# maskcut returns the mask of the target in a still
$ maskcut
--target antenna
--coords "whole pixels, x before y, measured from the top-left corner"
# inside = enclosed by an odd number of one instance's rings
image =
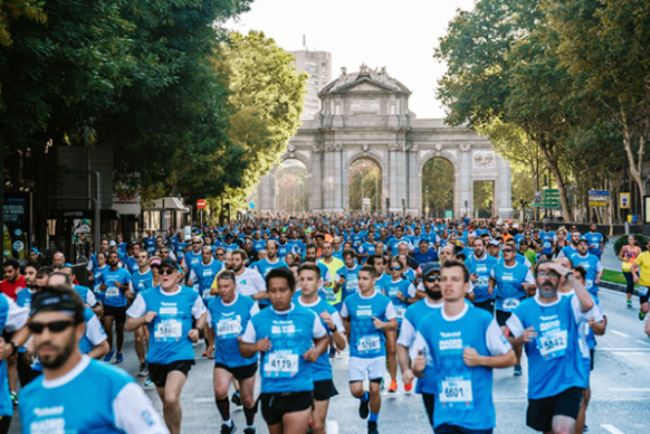
[[[304,34],[302,35],[303,41],[303,48],[307,49],[306,48],[306,35]]]

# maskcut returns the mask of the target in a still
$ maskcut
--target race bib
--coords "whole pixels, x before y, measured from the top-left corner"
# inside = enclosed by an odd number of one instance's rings
[[[567,344],[567,331],[556,328],[547,331],[541,334],[538,339],[538,348],[542,356],[547,360],[548,360],[564,356],[566,352]]]
[[[118,287],[114,286],[112,284],[106,288],[106,292],[105,293],[106,297],[119,297],[120,293],[120,289]]]
[[[241,326],[239,318],[235,319],[221,319],[217,324],[217,334],[218,338],[223,339],[228,338],[237,337],[241,331]]]
[[[518,306],[520,302],[520,300],[516,298],[506,298],[503,303],[503,310],[507,312],[514,311]]]
[[[154,337],[157,342],[162,342],[177,341],[181,338],[182,332],[182,324],[180,320],[174,319],[167,319],[159,322],[156,326],[154,333]]]
[[[337,295],[332,288],[328,288],[326,287],[324,288],[326,301],[331,302],[333,302],[337,300]]]
[[[479,276],[477,280],[476,285],[478,287],[488,287],[489,285],[489,277],[487,276]]]
[[[645,296],[648,294],[649,288],[648,286],[643,286],[639,285],[638,290],[639,295],[644,296]]]
[[[473,409],[472,383],[470,379],[453,380],[448,378],[440,382],[440,393],[439,398],[444,407],[448,407],[452,408],[455,407],[469,409]]]
[[[357,345],[357,349],[359,353],[364,354],[378,352],[381,347],[380,337],[376,335],[372,335],[370,336],[364,336],[358,339]]]
[[[397,318],[402,319],[404,316],[406,308],[405,306],[395,305],[394,304],[394,308]]]
[[[586,279],[585,281],[585,285],[586,289],[590,289],[593,288],[594,284],[594,281],[590,279]]]
[[[262,375],[267,378],[289,378],[294,376],[298,373],[299,360],[299,356],[295,350],[278,350],[267,354]]]
[[[348,288],[346,288],[349,292],[358,290],[357,289],[358,283],[358,281],[355,277],[355,279],[349,279],[346,286]]]

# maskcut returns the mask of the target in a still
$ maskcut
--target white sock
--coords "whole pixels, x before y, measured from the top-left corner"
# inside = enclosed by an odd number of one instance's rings
[[[223,424],[229,427],[231,427],[233,423],[232,420],[233,419],[228,419],[227,421],[223,421]]]

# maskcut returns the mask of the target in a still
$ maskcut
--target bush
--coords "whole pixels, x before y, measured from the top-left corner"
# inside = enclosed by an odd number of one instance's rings
[[[613,246],[616,256],[618,257],[620,251],[628,242],[628,238],[630,235],[634,236],[639,246],[643,251],[647,250],[646,247],[649,238],[642,234],[625,234],[620,236],[616,241]]]

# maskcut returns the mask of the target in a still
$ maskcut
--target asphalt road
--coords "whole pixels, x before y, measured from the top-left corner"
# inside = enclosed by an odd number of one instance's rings
[[[634,300],[636,309],[627,309],[624,304],[624,294],[604,289],[599,292],[609,321],[606,335],[598,339],[595,369],[592,374],[592,399],[587,415],[589,433],[629,434],[650,432],[650,376],[648,370],[650,355],[650,339],[644,334],[642,322],[637,319],[638,298]],[[218,433],[221,420],[215,405],[212,384],[212,361],[202,358],[203,344],[196,346],[197,363],[190,373],[182,395],[182,403],[184,412],[182,433]],[[513,377],[511,368],[494,372],[494,396],[497,418],[495,433],[521,434],[535,432],[525,426],[526,394],[526,359],[524,355],[524,377]],[[405,393],[399,380],[399,393],[392,395],[384,393],[382,409],[379,418],[379,430],[383,433],[431,433],[419,395]],[[350,395],[347,383],[347,354],[342,354],[333,361],[335,384],[341,394],[331,400],[328,421],[328,433],[365,433],[365,422],[357,416],[358,401]],[[127,341],[123,368],[133,375],[137,373],[138,366],[132,344],[132,336]],[[240,434],[245,424],[241,407],[232,411],[233,418]],[[160,401],[154,389],[150,388],[147,392],[157,409],[161,410]],[[258,433],[267,433],[262,417],[258,414],[256,424]],[[16,433],[20,432],[17,414],[10,432]]]

